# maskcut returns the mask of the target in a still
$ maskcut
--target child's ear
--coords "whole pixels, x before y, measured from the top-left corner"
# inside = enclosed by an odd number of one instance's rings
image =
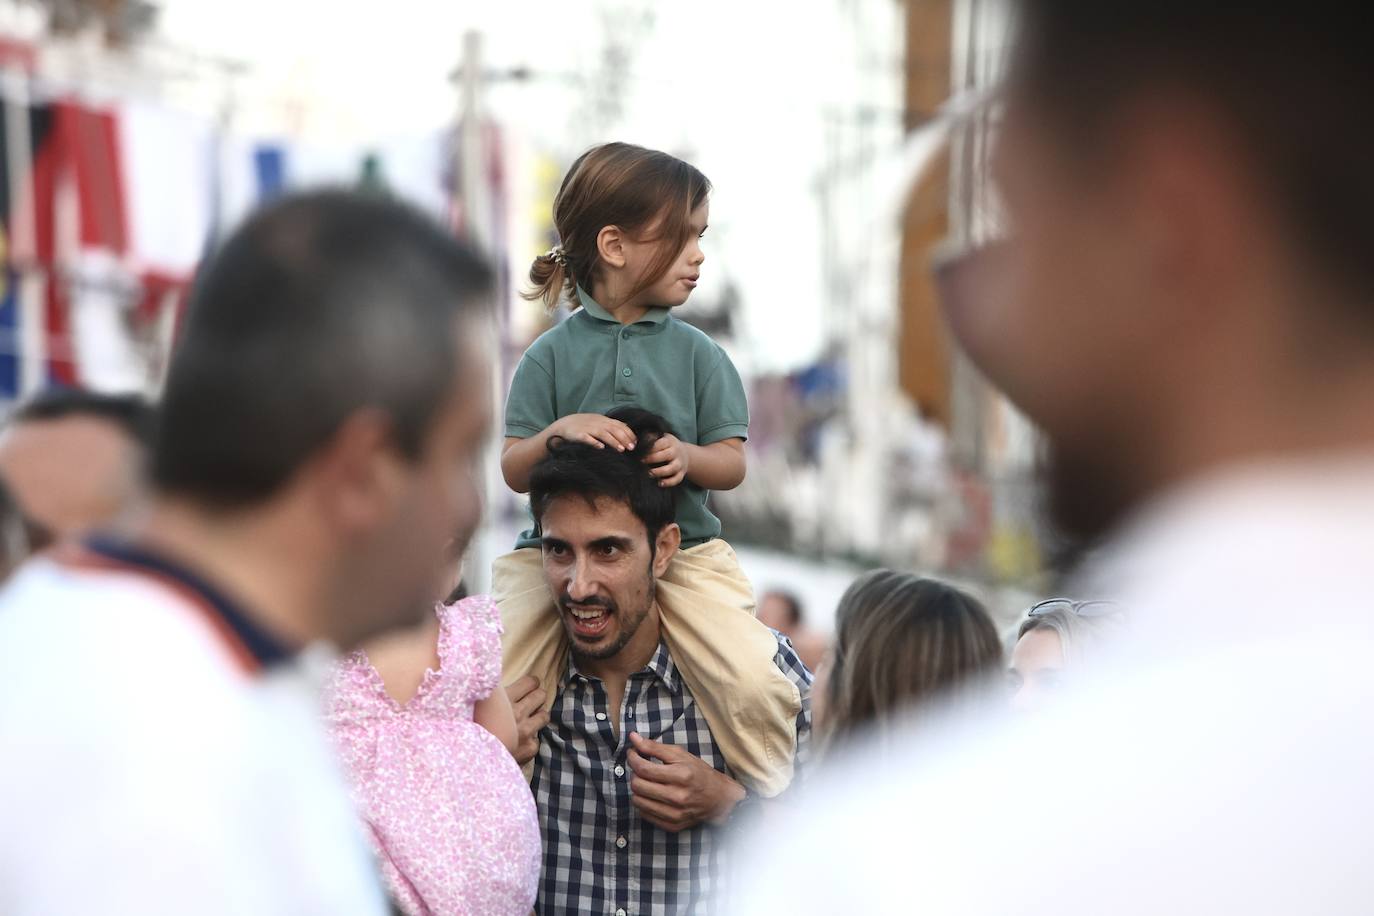
[[[623,234],[617,226],[607,226],[601,229],[597,237],[597,249],[601,261],[615,268],[623,268],[626,263]]]

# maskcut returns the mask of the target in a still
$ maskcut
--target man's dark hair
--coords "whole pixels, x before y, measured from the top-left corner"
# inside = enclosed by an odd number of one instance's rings
[[[389,199],[340,191],[320,191],[282,199],[252,216],[214,255],[198,274],[184,330],[168,376],[153,459],[153,481],[158,488],[227,508],[255,504],[271,496],[357,410],[374,406],[390,419],[395,447],[408,458],[417,458],[434,417],[451,392],[458,357],[453,340],[457,317],[485,308],[493,274],[483,260],[422,213]]]
[[[117,426],[145,450],[151,449],[154,438],[156,418],[155,409],[148,400],[137,394],[105,394],[74,388],[60,387],[43,391],[19,406],[11,416],[10,423],[37,422],[75,417],[90,417],[107,421]]]
[[[1301,4],[1279,4],[1153,0],[1147,3],[1095,0],[1020,0],[1020,32],[1013,84],[1032,93],[1060,122],[1068,140],[1091,154],[1105,135],[1100,129],[1123,103],[1153,89],[1177,89],[1193,95],[1222,113],[1261,182],[1267,186],[1307,261],[1349,298],[1366,304],[1374,290],[1374,224],[1369,217],[1374,208],[1374,120],[1368,112],[1374,94],[1374,45],[1361,5],[1319,0]],[[1361,309],[1361,317],[1374,329],[1374,310]]]
[[[586,443],[555,439],[549,442],[548,455],[532,469],[530,481],[531,508],[537,531],[550,504],[560,497],[578,496],[591,505],[602,498],[627,504],[634,515],[644,524],[652,554],[659,533],[675,520],[675,489],[661,487],[642,461],[659,437],[674,433],[662,417],[638,407],[624,406],[608,411],[606,415],[628,425],[637,439],[633,451],[619,452],[611,448],[598,448]]]
[[[12,495],[9,486],[0,478],[0,580],[4,579],[16,566],[22,562],[33,548],[28,521]]]

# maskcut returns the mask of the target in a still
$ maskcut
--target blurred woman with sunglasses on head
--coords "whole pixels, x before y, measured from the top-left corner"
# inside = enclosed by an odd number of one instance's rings
[[[1031,607],[1017,632],[1015,645],[1011,653],[1009,676],[1013,707],[1020,711],[1038,709],[1051,699],[1060,686],[1066,670],[1077,667],[1125,627],[1126,619],[1119,605],[1110,601],[1076,601],[1065,598],[1052,598]]]

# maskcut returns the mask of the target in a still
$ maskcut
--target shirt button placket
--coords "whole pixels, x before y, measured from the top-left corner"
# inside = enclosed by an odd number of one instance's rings
[[[628,396],[632,393],[629,390],[627,380],[633,376],[633,368],[625,364],[628,354],[623,351],[630,336],[630,328],[623,328],[617,336],[617,360],[618,376],[616,380],[616,387],[617,393],[623,396]]]
[[[615,777],[613,788],[613,796],[616,800],[617,815],[616,822],[617,832],[614,843],[616,853],[615,858],[618,876],[617,887],[625,888],[623,881],[631,872],[632,864],[628,848],[631,820],[629,812],[633,810],[628,781],[625,777],[626,770],[622,762],[625,751],[622,747],[617,750],[616,763],[612,771]],[[626,913],[626,909],[623,905],[615,911],[622,916]],[[628,744],[628,734],[621,734],[621,741]],[[632,702],[626,702],[626,707],[630,706]],[[622,899],[622,904],[629,901]]]

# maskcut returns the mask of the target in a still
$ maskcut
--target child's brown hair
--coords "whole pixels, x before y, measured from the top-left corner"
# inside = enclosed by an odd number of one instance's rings
[[[661,241],[660,252],[626,298],[632,298],[653,284],[672,264],[691,234],[689,215],[706,201],[712,187],[699,169],[669,154],[614,141],[588,150],[572,164],[554,201],[554,223],[561,243],[556,249],[535,259],[528,275],[533,288],[523,294],[530,300],[541,299],[551,310],[565,293],[576,307],[575,289],[580,285],[589,292],[599,264],[598,235],[605,226],[615,226],[642,241]],[[653,227],[652,238],[641,235]]]

